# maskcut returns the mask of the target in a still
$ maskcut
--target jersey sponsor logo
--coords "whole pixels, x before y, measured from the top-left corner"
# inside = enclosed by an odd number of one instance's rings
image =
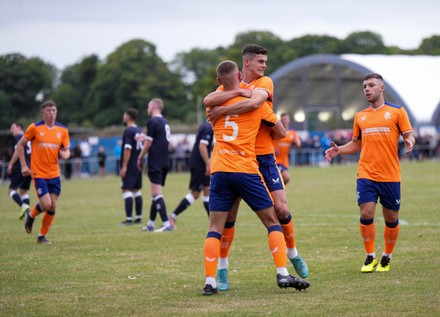
[[[376,127],[372,128],[367,128],[363,130],[363,134],[365,135],[370,134],[389,134],[390,132],[390,128],[388,127]]]
[[[390,112],[386,112],[384,115],[385,120],[387,120],[391,119],[392,114]]]

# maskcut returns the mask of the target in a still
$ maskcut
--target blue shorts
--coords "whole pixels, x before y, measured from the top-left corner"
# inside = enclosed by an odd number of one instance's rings
[[[380,202],[382,206],[388,209],[396,211],[400,209],[401,193],[401,182],[378,182],[367,179],[362,178],[357,180],[357,186],[356,190],[357,198],[358,205],[369,202],[373,202],[377,203],[378,198],[380,198]]]
[[[195,169],[190,169],[190,180],[189,189],[192,191],[200,192],[202,191],[204,187],[208,187],[210,184],[210,176],[207,176],[204,171],[199,170]]]
[[[238,173],[216,172],[211,175],[211,180],[209,202],[209,211],[216,211],[229,212],[236,198],[241,197],[249,206],[254,211],[259,211],[273,206],[273,202],[261,176],[257,174]]]
[[[259,165],[259,169],[264,179],[265,183],[271,193],[272,192],[278,190],[283,190],[285,189],[283,180],[280,171],[277,166],[275,158],[273,154],[268,154],[266,155],[258,155],[257,160]]]
[[[43,196],[48,193],[54,194],[58,196],[60,195],[61,191],[61,182],[60,177],[56,177],[51,179],[37,178],[34,179],[34,186],[36,191],[39,198]]]
[[[287,167],[282,164],[277,164],[277,166],[280,172],[282,173],[283,171],[287,171],[288,169]]]
[[[168,172],[168,168],[163,168],[160,170],[150,170],[148,171],[148,175],[150,182],[154,184],[158,184],[162,186],[165,186],[166,177]]]
[[[136,171],[132,173],[127,173],[126,176],[122,179],[122,183],[121,188],[123,189],[130,190],[141,189],[142,187],[142,172],[140,171]]]

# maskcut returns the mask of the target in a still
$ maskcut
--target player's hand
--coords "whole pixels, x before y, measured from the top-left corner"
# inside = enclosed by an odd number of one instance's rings
[[[331,145],[332,147],[326,150],[325,153],[325,158],[329,161],[330,161],[336,156],[339,154],[339,149],[338,145],[334,142],[332,140]]]
[[[25,166],[21,166],[22,174],[25,178],[26,177],[31,175],[31,171],[30,169],[26,164]]]
[[[122,178],[125,178],[127,169],[125,168],[127,167],[122,167],[120,170],[119,176]]]
[[[404,143],[406,148],[406,155],[410,155],[413,150],[414,144],[408,139],[404,139]]]
[[[140,171],[144,170],[143,169],[143,158],[139,157],[137,161],[137,166]]]
[[[61,148],[59,154],[59,155],[61,158],[61,159],[65,160],[69,159],[70,155],[70,152],[68,148]]]
[[[207,110],[207,117],[209,122],[211,122],[211,124],[214,124],[217,119],[222,115],[221,110],[219,106],[215,106],[213,107],[209,107]]]
[[[8,164],[7,170],[7,174],[10,175],[12,174],[12,167],[14,167],[10,164]]]

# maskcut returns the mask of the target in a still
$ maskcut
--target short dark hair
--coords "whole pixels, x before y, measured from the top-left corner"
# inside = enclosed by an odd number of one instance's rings
[[[48,107],[54,107],[58,108],[57,107],[56,103],[52,100],[47,100],[41,105],[41,109],[44,109]]]
[[[383,78],[380,74],[376,73],[369,73],[371,74],[367,74],[364,78],[363,81],[371,79],[378,79],[382,81],[383,83]]]
[[[23,127],[22,123],[21,123],[17,121],[13,122],[12,125],[14,125],[21,129],[23,129]]]
[[[137,109],[133,108],[130,108],[125,111],[125,113],[134,121],[136,121],[138,114],[138,113]]]
[[[267,55],[267,50],[263,47],[259,45],[255,44],[248,44],[244,46],[242,50],[242,57],[248,56],[253,55],[251,56],[260,55]]]
[[[235,62],[228,60],[224,60],[226,61],[223,61],[218,65],[216,69],[216,73],[217,77],[221,78],[226,75],[230,74],[230,73],[238,68],[237,64]]]

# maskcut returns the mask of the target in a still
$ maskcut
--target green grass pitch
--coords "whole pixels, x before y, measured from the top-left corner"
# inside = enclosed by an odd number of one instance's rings
[[[120,188],[120,180],[114,176],[103,178],[64,180],[55,221],[48,235],[51,245],[37,245],[35,241],[42,217],[36,220],[32,236],[25,233],[22,221],[17,220],[18,208],[7,195],[7,184],[1,185],[0,211],[1,215],[0,230],[0,316],[293,316],[440,316],[440,163],[436,162],[402,163],[403,186],[400,236],[394,252],[390,273],[360,274],[360,268],[365,257],[363,246],[359,234],[359,214],[355,198],[356,165],[321,168],[311,167],[291,168],[293,179],[287,186],[289,205],[293,215],[298,250],[309,265],[311,287],[305,292],[277,288],[273,261],[268,248],[266,230],[249,208],[242,202],[236,227],[236,238],[231,249],[230,260],[230,290],[214,296],[204,297],[201,292],[204,285],[203,256],[203,241],[207,232],[208,220],[200,198],[177,219],[177,228],[174,232],[156,233],[142,232],[140,226],[121,227],[117,224],[124,219],[123,204]],[[167,208],[170,213],[188,191],[189,174],[169,174],[164,192]],[[376,252],[380,256],[383,250],[383,219],[379,208],[376,213]],[[148,181],[144,175],[144,224],[148,217],[150,202]],[[31,199],[34,204],[36,200],[33,192]],[[289,263],[290,273],[295,272]]]

